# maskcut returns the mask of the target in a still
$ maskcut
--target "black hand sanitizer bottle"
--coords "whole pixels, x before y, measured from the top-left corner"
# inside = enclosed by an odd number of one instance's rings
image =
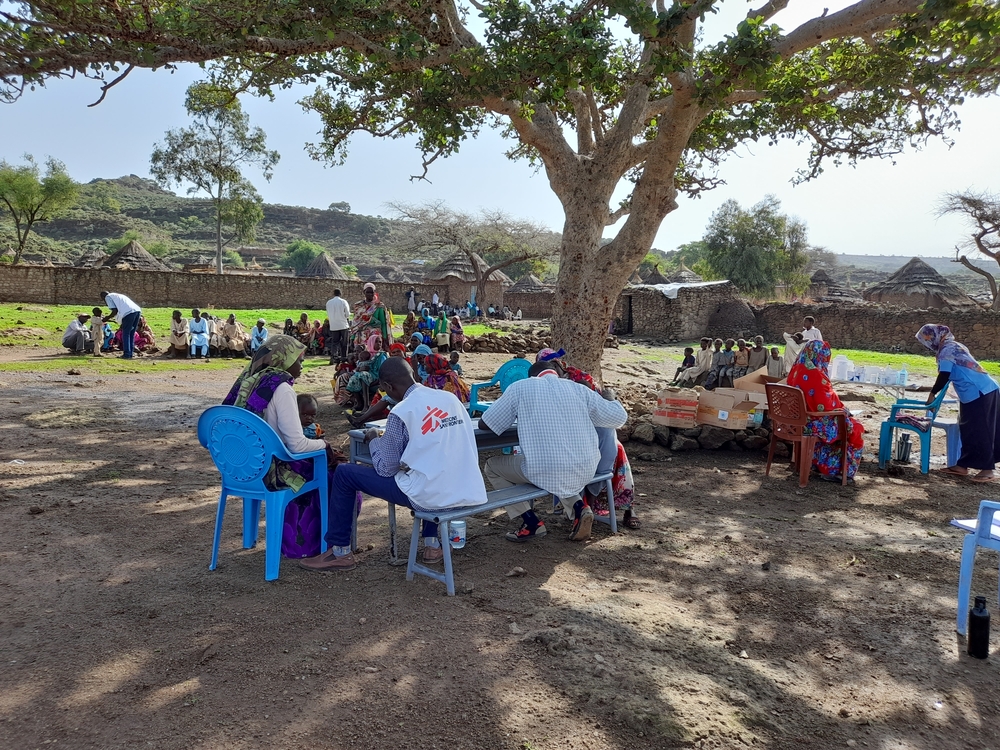
[[[974,658],[985,659],[989,657],[989,634],[990,614],[986,607],[986,596],[975,596],[975,606],[970,610],[968,622],[968,654]]]

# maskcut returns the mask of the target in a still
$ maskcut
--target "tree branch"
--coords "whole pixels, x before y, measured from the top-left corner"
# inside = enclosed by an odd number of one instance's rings
[[[862,0],[838,12],[822,15],[802,24],[779,40],[774,46],[774,51],[780,58],[787,58],[799,52],[829,40],[846,36],[860,35],[864,33],[874,33],[888,29],[901,15],[914,14],[923,8],[926,0]]]
[[[997,282],[994,276],[984,269],[980,268],[969,261],[965,255],[959,255],[960,251],[956,246],[956,259],[952,262],[958,262],[970,270],[984,277],[987,281],[990,288],[992,299],[992,309],[997,309],[998,304],[1000,304],[1000,297],[998,297],[998,291]]]

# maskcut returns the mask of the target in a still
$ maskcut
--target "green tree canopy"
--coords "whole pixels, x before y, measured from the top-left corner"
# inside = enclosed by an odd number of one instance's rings
[[[156,146],[151,157],[151,173],[163,185],[189,185],[188,194],[203,193],[208,195],[214,206],[216,223],[216,271],[222,274],[224,249],[233,240],[248,242],[254,240],[256,228],[263,219],[262,198],[251,183],[243,176],[242,169],[251,165],[260,168],[266,180],[270,180],[273,168],[280,158],[278,152],[266,149],[266,135],[260,127],[252,128],[237,98],[221,88],[205,83],[197,83],[188,88],[185,106],[193,120],[192,127],[168,131],[163,145]]]
[[[325,249],[320,245],[306,240],[298,239],[290,243],[279,260],[279,266],[293,270],[297,273],[303,272],[315,258],[324,253]]]
[[[79,193],[79,186],[69,177],[63,163],[50,157],[46,162],[46,170],[43,177],[39,166],[31,155],[25,155],[25,164],[18,166],[12,165],[5,161],[0,161],[0,216],[6,213],[15,225],[17,244],[12,263],[18,263],[23,255],[32,227],[37,223],[47,221],[74,205]]]
[[[954,108],[968,96],[995,93],[1000,72],[1000,0],[856,0],[831,13],[822,3],[796,3],[814,15],[787,29],[776,25],[789,0],[763,0],[748,9],[745,0],[541,0],[531,3],[502,0],[302,3],[296,0],[264,6],[248,0],[161,1],[155,4],[86,3],[67,6],[52,0],[24,0],[0,10],[0,97],[12,100],[51,77],[69,74],[100,79],[103,96],[134,67],[161,68],[184,62],[208,64],[213,79],[231,89],[265,95],[296,83],[316,86],[300,103],[322,120],[319,139],[308,147],[314,157],[334,163],[344,160],[350,135],[360,131],[382,137],[415,136],[424,155],[424,169],[487,127],[498,125],[512,141],[511,155],[531,159],[542,167],[565,212],[553,325],[554,337],[576,365],[598,372],[604,334],[620,289],[651,247],[662,222],[682,194],[696,194],[718,183],[716,168],[741,143],[791,139],[811,144],[811,154],[800,177],[815,177],[830,163],[889,156],[943,134],[958,123]],[[729,32],[711,38],[704,31],[705,16],[721,10],[732,20]],[[607,225],[622,223],[612,242],[601,244]]]

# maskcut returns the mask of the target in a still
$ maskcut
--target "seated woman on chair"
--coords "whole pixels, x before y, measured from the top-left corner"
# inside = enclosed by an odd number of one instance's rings
[[[847,443],[847,478],[853,479],[862,458],[864,428],[859,421],[851,417],[833,388],[829,376],[829,365],[831,358],[831,350],[828,344],[822,341],[809,341],[803,347],[788,376],[788,385],[798,388],[803,392],[807,411],[814,412],[842,413],[846,415]],[[837,481],[841,480],[842,460],[840,421],[836,416],[811,418],[809,426],[817,441],[812,463],[823,479]]]
[[[927,324],[916,335],[917,340],[936,355],[939,373],[928,397],[929,405],[936,395],[950,383],[954,387],[959,399],[959,429],[962,446],[961,454],[956,464],[940,469],[941,473],[970,478],[974,482],[992,482],[996,477],[993,469],[1000,457],[1000,387],[972,356],[967,347],[957,342],[947,325]],[[977,474],[970,476],[970,469],[978,470]]]

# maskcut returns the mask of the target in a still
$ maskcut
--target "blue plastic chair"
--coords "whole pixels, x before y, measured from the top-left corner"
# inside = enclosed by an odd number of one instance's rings
[[[470,416],[475,416],[477,412],[481,414],[493,403],[480,401],[478,395],[480,390],[494,386],[499,386],[502,394],[511,383],[527,378],[532,363],[525,359],[516,358],[504,363],[493,377],[491,381],[472,384],[468,408]]]
[[[976,552],[979,547],[1000,551],[1000,526],[994,524],[994,514],[1000,510],[1000,503],[983,499],[980,504],[977,519],[950,521],[952,525],[967,532],[963,542],[959,580],[956,626],[956,630],[961,636],[966,634],[967,620],[973,569]]]
[[[290,454],[278,436],[267,422],[248,410],[233,406],[213,406],[201,414],[198,424],[199,443],[208,450],[221,476],[222,484],[216,519],[210,570],[216,570],[222,525],[227,497],[231,495],[243,497],[243,548],[247,549],[256,546],[259,533],[260,504],[265,503],[265,579],[269,581],[278,579],[285,510],[293,499],[312,490],[319,491],[322,535],[321,552],[326,550],[325,536],[328,526],[328,474],[326,450],[300,454]],[[313,460],[313,478],[297,492],[290,489],[271,491],[263,483],[274,458],[282,461]]]
[[[931,423],[935,420],[947,393],[948,388],[946,385],[929,405],[925,402],[913,399],[900,399],[892,406],[889,419],[882,423],[880,431],[879,460],[879,468],[884,469],[892,457],[893,438],[895,429],[908,430],[917,434],[920,441],[921,473],[928,474],[929,470],[931,432],[931,425],[924,431],[912,425],[898,422],[897,418],[900,411],[917,411],[925,413]]]

